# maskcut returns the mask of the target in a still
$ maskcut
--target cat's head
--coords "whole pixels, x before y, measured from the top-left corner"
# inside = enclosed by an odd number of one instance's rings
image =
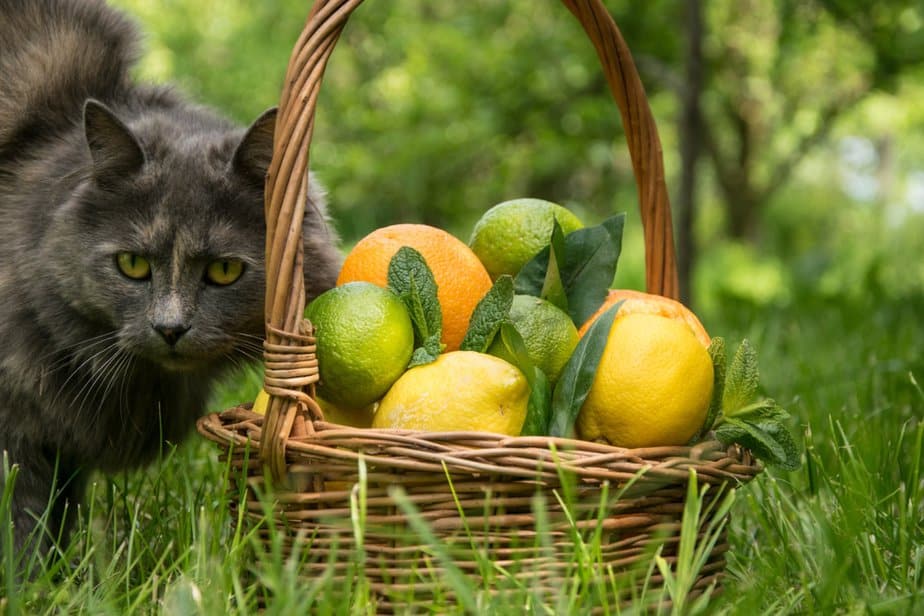
[[[266,112],[245,131],[234,129],[202,110],[164,110],[131,116],[125,122],[101,103],[88,101],[83,117],[89,170],[79,187],[54,214],[46,257],[56,262],[53,268],[63,300],[101,331],[116,331],[121,349],[172,370],[193,370],[258,355],[264,326],[264,244],[263,183],[271,156],[275,112]],[[308,295],[315,295],[333,285],[340,259],[325,218],[321,192],[313,190],[304,225]]]

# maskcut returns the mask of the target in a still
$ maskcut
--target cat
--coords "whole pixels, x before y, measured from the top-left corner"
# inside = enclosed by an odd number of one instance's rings
[[[188,102],[172,88],[135,83],[130,76],[138,45],[135,23],[100,0],[0,0],[0,448],[19,469],[12,498],[13,549],[49,549],[55,537],[66,537],[89,471],[112,473],[154,461],[165,442],[177,443],[190,433],[217,379],[246,361],[259,359],[264,331],[264,250],[263,186],[272,151],[275,111],[269,110],[243,130],[209,109]],[[322,189],[312,175],[304,226],[305,276],[308,299],[334,285],[340,262],[335,233],[330,227]],[[48,524],[36,525],[43,511]]]

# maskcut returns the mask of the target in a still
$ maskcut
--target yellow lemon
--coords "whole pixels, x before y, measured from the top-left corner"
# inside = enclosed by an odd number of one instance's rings
[[[315,397],[324,414],[324,419],[328,422],[352,427],[365,428],[371,427],[373,410],[371,406],[356,409],[335,405],[319,397]],[[268,409],[269,395],[265,390],[261,388],[254,402],[251,410],[255,413],[265,415]]]
[[[549,243],[553,226],[553,220],[557,220],[565,235],[583,227],[583,223],[571,212],[558,204],[539,199],[521,198],[500,203],[487,210],[474,226],[469,245],[484,265],[493,280],[504,274],[516,275],[527,262]]]
[[[373,404],[362,408],[353,408],[336,405],[318,396],[316,400],[323,411],[325,420],[328,422],[346,426],[361,428],[368,428],[372,426]]]
[[[711,401],[713,386],[713,365],[708,352],[688,325],[677,319],[645,313],[630,313],[615,319],[591,388],[577,419],[577,431],[580,438],[631,448],[668,445],[682,445],[688,442],[703,424]]]
[[[434,362],[409,369],[394,384],[382,400],[373,418],[373,427],[429,431],[484,431],[515,436],[520,434],[526,416],[529,388],[525,377],[516,367],[497,357],[471,351],[456,351],[440,355]]]
[[[318,395],[336,405],[351,408],[363,408],[379,399],[405,370],[413,352],[414,336],[409,314],[403,302],[394,292],[368,282],[353,282],[329,290],[315,298],[306,309],[306,316],[316,327],[317,353],[320,376]]]
[[[268,409],[269,395],[261,386],[261,388],[252,406],[251,411],[260,415],[265,415]]]

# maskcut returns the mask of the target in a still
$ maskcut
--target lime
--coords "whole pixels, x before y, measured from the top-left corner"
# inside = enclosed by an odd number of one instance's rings
[[[524,295],[515,295],[509,316],[510,320],[523,339],[529,356],[533,363],[543,371],[553,385],[558,379],[564,367],[578,343],[579,339],[577,330],[569,315],[552,303],[540,298]],[[498,335],[487,352],[491,354],[513,362],[502,341]]]
[[[553,226],[553,220],[557,220],[565,235],[583,227],[583,223],[571,212],[558,204],[539,199],[523,198],[504,202],[494,206],[484,213],[474,227],[469,245],[484,265],[493,280],[504,274],[516,275],[525,264],[549,243]]]
[[[316,328],[317,348],[320,376],[318,395],[336,405],[356,409],[365,407],[379,399],[405,370],[414,349],[414,336],[411,321],[405,305],[393,291],[367,282],[352,282],[326,291],[310,303],[306,310],[306,316]]]

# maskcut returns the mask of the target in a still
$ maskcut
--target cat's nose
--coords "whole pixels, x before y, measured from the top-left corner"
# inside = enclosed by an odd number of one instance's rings
[[[179,340],[190,328],[184,325],[159,325],[153,327],[170,346],[175,346]]]

